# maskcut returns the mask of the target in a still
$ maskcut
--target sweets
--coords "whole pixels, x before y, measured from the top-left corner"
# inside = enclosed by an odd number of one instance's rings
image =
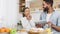
[[[26,32],[26,30],[25,29],[21,29],[20,32]]]

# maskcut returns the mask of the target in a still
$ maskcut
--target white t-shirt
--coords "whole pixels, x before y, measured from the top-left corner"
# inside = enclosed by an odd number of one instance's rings
[[[52,14],[51,12],[51,14],[47,14],[46,19],[47,23],[49,21]]]

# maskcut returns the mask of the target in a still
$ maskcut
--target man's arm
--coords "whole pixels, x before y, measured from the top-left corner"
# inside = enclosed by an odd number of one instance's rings
[[[60,14],[57,20],[57,25],[52,25],[52,29],[53,28],[58,31],[60,31]]]
[[[60,31],[60,15],[57,20],[57,24],[56,22],[57,25],[55,25],[51,22],[46,23],[49,25],[51,24],[51,27],[58,31]]]
[[[60,26],[52,25],[52,29],[53,28],[58,31],[60,31]]]
[[[47,22],[48,25],[55,29],[55,30],[60,31],[60,26],[57,26],[55,25],[51,22]]]

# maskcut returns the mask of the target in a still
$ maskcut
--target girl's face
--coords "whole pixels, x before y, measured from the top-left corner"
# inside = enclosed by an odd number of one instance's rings
[[[27,16],[30,14],[30,10],[29,9],[25,9],[24,13],[26,17]]]

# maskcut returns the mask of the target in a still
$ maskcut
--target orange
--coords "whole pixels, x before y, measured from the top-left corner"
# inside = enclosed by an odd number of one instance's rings
[[[1,29],[0,27],[0,31],[1,33]]]
[[[5,28],[5,32],[10,32],[10,29],[9,28]]]
[[[1,27],[0,32],[5,32],[5,30],[6,29],[2,28]]]

